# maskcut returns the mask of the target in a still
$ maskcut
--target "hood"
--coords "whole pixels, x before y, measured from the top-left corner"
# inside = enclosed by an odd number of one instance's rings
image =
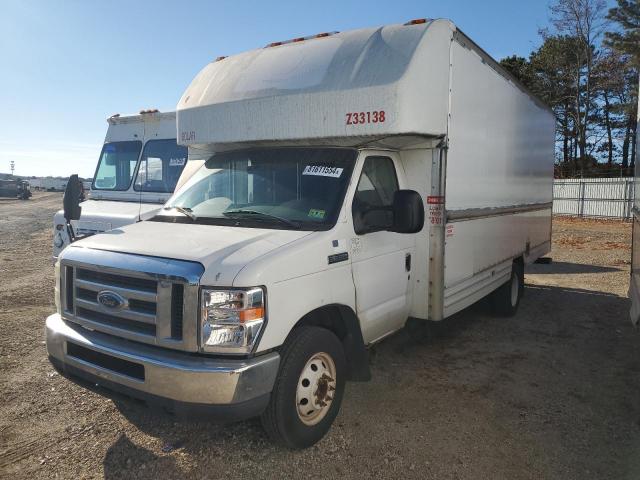
[[[81,203],[82,210],[80,220],[72,224],[82,232],[100,232],[114,228],[118,228],[126,225],[150,218],[158,211],[162,208],[162,204],[154,204],[134,202],[88,200]],[[54,223],[64,224],[64,212],[61,210],[55,214]]]
[[[252,261],[267,253],[313,233],[306,231],[277,230],[190,224],[180,224],[146,221],[102,233],[74,243],[70,248],[91,248],[110,251],[198,262],[206,268],[202,281],[204,285],[234,286],[234,279],[243,267]]]

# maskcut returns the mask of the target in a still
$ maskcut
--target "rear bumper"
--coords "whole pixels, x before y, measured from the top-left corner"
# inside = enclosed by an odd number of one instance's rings
[[[81,379],[127,395],[166,407],[178,413],[207,413],[222,420],[236,420],[260,414],[267,404],[276,378],[280,358],[278,353],[274,352],[251,359],[222,359],[181,352],[140,344],[91,331],[66,323],[57,313],[48,317],[46,323],[46,340],[49,357],[53,365],[64,375],[73,379]]]

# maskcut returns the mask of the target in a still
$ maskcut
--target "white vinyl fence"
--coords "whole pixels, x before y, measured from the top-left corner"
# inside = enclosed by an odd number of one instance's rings
[[[564,215],[584,217],[615,218],[626,220],[630,219],[634,198],[633,177],[625,177],[621,178],[593,178],[571,179],[554,179],[553,194],[553,214]]]

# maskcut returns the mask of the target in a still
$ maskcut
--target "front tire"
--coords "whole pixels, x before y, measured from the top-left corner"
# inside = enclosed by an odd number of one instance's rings
[[[307,326],[293,330],[283,347],[281,353],[281,363],[269,404],[261,416],[262,425],[268,435],[273,441],[293,449],[307,448],[322,439],[329,429],[338,413],[344,392],[346,369],[346,363],[341,341],[330,331],[321,327]]]
[[[493,310],[497,315],[505,317],[511,317],[515,315],[518,309],[520,301],[523,295],[524,287],[524,269],[522,264],[515,261],[512,265],[512,270],[510,280],[490,294],[490,302]]]

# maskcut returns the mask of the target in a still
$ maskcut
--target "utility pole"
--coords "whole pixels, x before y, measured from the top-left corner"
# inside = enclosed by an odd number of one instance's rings
[[[12,160],[10,163],[11,175],[13,176],[14,171],[15,167],[15,162]]]

